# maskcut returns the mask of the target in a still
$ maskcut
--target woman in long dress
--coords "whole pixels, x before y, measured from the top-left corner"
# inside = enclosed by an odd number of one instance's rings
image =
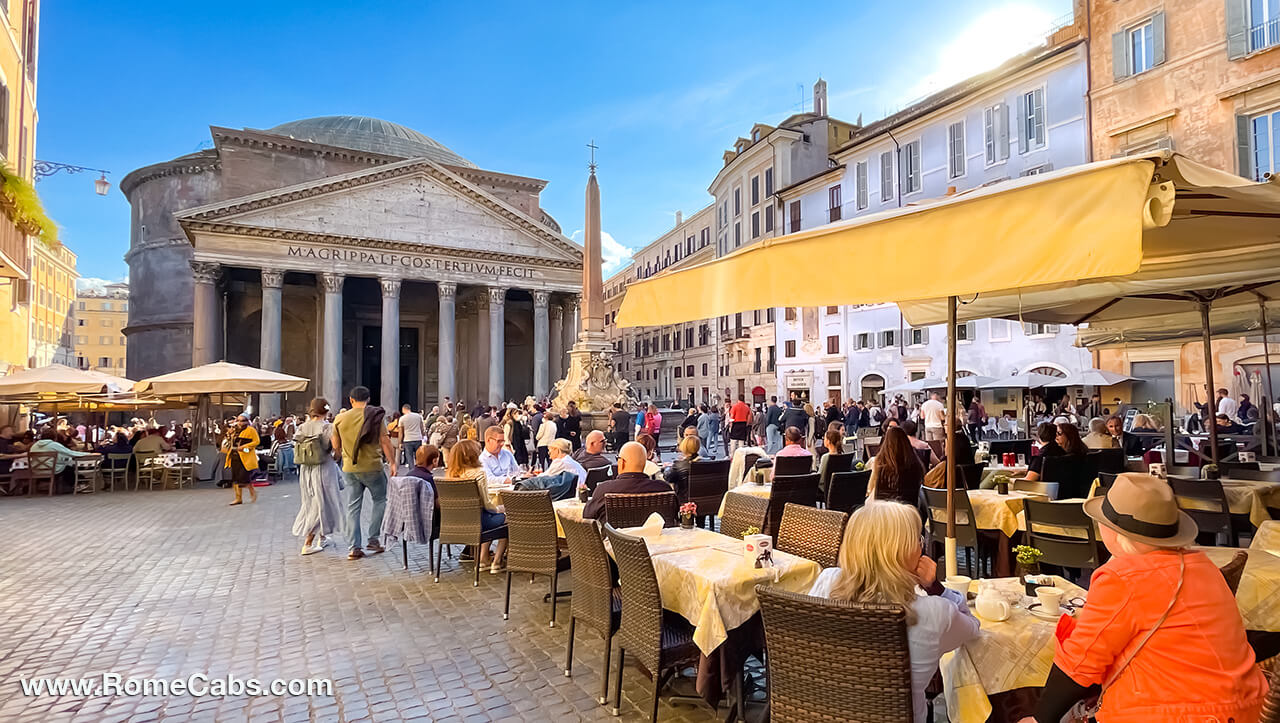
[[[341,471],[334,457],[332,445],[332,426],[326,419],[330,406],[324,398],[315,398],[308,406],[308,420],[298,427],[294,437],[295,457],[299,471],[300,510],[295,520],[292,531],[295,536],[305,536],[301,554],[308,555],[321,551],[327,545],[328,537],[336,531],[345,535],[343,506],[341,498],[342,480]]]

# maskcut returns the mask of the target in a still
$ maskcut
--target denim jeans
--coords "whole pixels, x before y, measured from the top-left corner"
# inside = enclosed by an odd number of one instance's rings
[[[573,498],[577,492],[577,479],[574,473],[566,471],[553,475],[542,475],[523,480],[517,483],[517,488],[524,491],[550,489],[552,501]]]
[[[410,467],[415,466],[415,459],[416,453],[423,443],[420,439],[413,441],[403,441],[402,446],[404,459],[403,463]]]
[[[373,504],[367,539],[369,543],[378,542],[386,506],[387,477],[381,469],[373,472],[357,473],[342,472],[347,489],[347,505],[348,529],[350,533],[350,549],[356,549],[362,546],[360,526],[364,494],[367,488]]]
[[[766,450],[770,455],[776,454],[782,448],[782,438],[781,433],[777,425],[772,424],[767,426],[766,431],[766,437],[767,441]]]

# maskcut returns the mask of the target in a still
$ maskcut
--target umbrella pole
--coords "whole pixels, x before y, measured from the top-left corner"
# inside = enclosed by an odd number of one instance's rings
[[[947,360],[947,401],[945,449],[946,453],[947,517],[945,548],[946,575],[950,577],[958,574],[955,521],[954,491],[956,486],[956,458],[954,445],[956,418],[956,343],[957,297],[953,295],[948,298]]]
[[[1202,341],[1204,349],[1204,357],[1207,393],[1206,405],[1209,410],[1209,418],[1208,429],[1210,448],[1210,459],[1216,468],[1218,461],[1218,441],[1216,419],[1216,407],[1213,402],[1215,391],[1211,343],[1210,308],[1211,302],[1202,298],[1198,303],[1202,322]]]
[[[1271,422],[1273,413],[1272,406],[1275,401],[1274,397],[1271,358],[1269,348],[1269,329],[1265,298],[1259,297],[1261,324],[1263,335],[1264,357],[1266,368],[1266,405],[1259,417],[1259,423],[1262,424],[1263,455],[1267,457],[1268,444],[1272,452],[1277,452],[1277,447],[1280,447],[1280,440],[1274,439],[1268,442],[1268,428],[1272,426]]]

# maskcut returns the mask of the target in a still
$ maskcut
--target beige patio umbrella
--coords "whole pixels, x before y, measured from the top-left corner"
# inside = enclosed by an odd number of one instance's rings
[[[145,379],[136,383],[133,390],[139,393],[148,393],[160,397],[192,397],[204,394],[238,394],[304,391],[309,383],[309,379],[238,364],[221,361]]]
[[[104,393],[114,391],[127,391],[134,384],[128,380],[100,373],[76,369],[62,364],[51,364],[44,367],[24,370],[5,376],[0,376],[0,396],[8,397],[50,395],[66,395]]]

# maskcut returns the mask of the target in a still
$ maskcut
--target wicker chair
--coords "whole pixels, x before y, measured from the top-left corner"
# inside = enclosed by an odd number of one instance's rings
[[[620,576],[622,600],[622,615],[618,635],[618,672],[615,685],[615,701],[612,714],[620,714],[622,681],[628,649],[654,682],[651,713],[651,720],[656,722],[660,691],[665,683],[681,668],[698,660],[701,653],[694,643],[692,626],[678,615],[665,613],[657,580],[645,541],[641,538],[621,533],[606,523],[604,530],[609,539]]]
[[[980,576],[981,566],[978,531],[975,522],[975,517],[966,489],[956,489],[954,494],[956,517],[956,539],[958,545],[966,548],[970,576],[976,578]],[[921,486],[921,492],[926,508],[926,522],[934,542],[944,540],[946,535],[946,490]]]
[[[594,493],[595,488],[599,483],[610,479],[615,476],[612,466],[603,466],[586,470],[586,478],[584,482],[590,493]]]
[[[777,538],[776,548],[781,551],[797,555],[816,562],[825,568],[837,566],[843,534],[849,515],[843,511],[825,510],[789,503],[784,508]]]
[[[862,471],[840,472],[833,474],[827,488],[826,507],[830,510],[834,510],[850,514],[865,503],[872,470],[860,470]]]
[[[100,478],[99,469],[103,459],[101,455],[96,454],[76,458],[74,462],[75,468],[75,482],[72,495],[82,493],[94,493],[97,489],[97,484]]]
[[[121,484],[122,489],[128,489],[128,473],[129,465],[132,455],[128,453],[108,453],[104,464],[100,468],[104,477],[104,482],[111,492],[115,491],[117,481]]]
[[[856,454],[851,453],[828,453],[818,462],[822,475],[819,484],[821,490],[829,490],[832,476],[839,473],[853,472]],[[823,460],[825,460],[825,468]]]
[[[642,526],[652,513],[657,512],[664,518],[668,527],[676,525],[678,521],[676,494],[672,492],[666,492],[635,494],[626,494],[614,493],[605,495],[605,516],[607,521],[617,529]]]
[[[57,486],[56,479],[56,468],[57,452],[28,452],[28,496],[32,496],[42,481],[47,484],[49,497],[53,495]]]
[[[619,626],[621,613],[621,592],[613,583],[612,567],[602,541],[597,523],[593,520],[579,520],[561,515],[560,521],[563,528],[570,558],[573,562],[573,594],[571,598],[571,614],[565,664],[565,677],[571,677],[576,623],[580,620],[604,637],[604,655],[600,669],[601,687],[597,702],[604,706],[607,702],[612,639]]]
[[[508,529],[507,568],[503,620],[509,619],[511,584],[513,573],[550,576],[550,599],[551,606],[550,627],[555,627],[558,574],[569,567],[569,557],[560,555],[557,542],[556,522],[549,489],[525,491],[505,491],[501,493]]]
[[[1280,662],[1276,662],[1280,656],[1276,656],[1262,666],[1267,675],[1270,684],[1267,696],[1264,700],[1260,719],[1260,723],[1280,723]]]
[[[796,456],[776,456],[773,460],[773,475],[778,476],[796,476],[807,475],[814,471],[814,458],[809,455],[800,455]]]
[[[769,502],[765,533],[771,535],[776,543],[778,528],[780,524],[784,507],[788,503],[816,507],[819,477],[817,473],[790,476],[780,475],[774,477]]]
[[[906,611],[902,606],[834,601],[756,586],[768,649],[767,663],[770,686],[770,719],[776,723],[809,723],[813,721],[910,721],[914,719],[910,657],[907,639]]]
[[[1027,545],[1039,549],[1043,554],[1042,562],[1049,565],[1087,570],[1099,568],[1103,562],[1098,543],[1093,520],[1086,515],[1081,502],[1054,502],[1026,499],[1024,503]],[[1069,535],[1062,534],[1063,529],[1078,533]]]
[[[689,501],[696,503],[698,516],[714,516],[719,510],[728,488],[729,471],[731,462],[727,460],[699,460],[691,463],[688,478],[688,489]]]
[[[1249,555],[1247,550],[1241,550],[1236,552],[1228,563],[1219,568],[1224,577],[1233,596],[1237,593]]]
[[[472,546],[474,551],[475,575],[473,586],[478,586],[480,561],[478,546],[505,537],[509,534],[506,526],[484,531],[481,525],[481,512],[484,508],[476,482],[472,480],[436,478],[436,488],[441,514],[440,522],[439,549],[436,555],[435,582],[439,583],[443,549],[445,545],[459,544]]]
[[[1229,547],[1239,547],[1238,536],[1221,483],[1215,480],[1195,480],[1169,476],[1168,480],[1179,503],[1179,507],[1195,521],[1200,531],[1201,536],[1200,543],[1214,545],[1218,544],[1218,534],[1226,535]]]
[[[753,527],[763,531],[769,507],[769,499],[742,494],[726,494],[724,502],[724,512],[720,519],[720,533],[739,540],[748,528]]]

